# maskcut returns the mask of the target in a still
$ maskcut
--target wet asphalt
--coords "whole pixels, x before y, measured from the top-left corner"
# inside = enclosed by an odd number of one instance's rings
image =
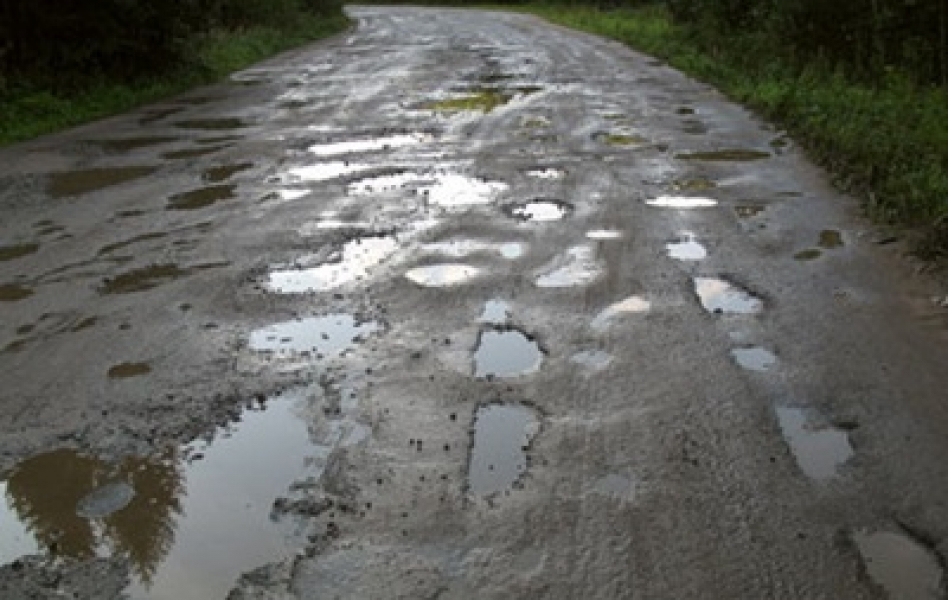
[[[125,115],[0,150],[0,490],[0,598],[166,598],[740,598],[927,599],[944,597],[948,531],[948,359],[943,288],[905,259],[905,249],[863,219],[856,200],[839,194],[787,136],[707,86],[617,44],[513,14],[440,9],[352,7],[354,30],[234,75],[230,80]]]

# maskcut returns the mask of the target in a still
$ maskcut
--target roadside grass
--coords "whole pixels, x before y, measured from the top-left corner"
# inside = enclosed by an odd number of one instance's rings
[[[839,187],[864,199],[867,212],[878,221],[904,228],[921,257],[932,259],[948,257],[948,94],[945,90],[921,88],[892,72],[883,83],[872,86],[851,79],[826,64],[795,65],[791,58],[753,33],[731,38],[703,35],[700,31],[675,24],[661,7],[606,10],[580,6],[526,5],[512,9],[535,14],[554,23],[608,37],[667,61],[670,65],[710,83],[782,127],[816,160],[832,172]]]
[[[203,37],[195,50],[195,60],[189,65],[163,77],[129,82],[118,82],[92,78],[72,86],[69,91],[50,91],[49,87],[35,81],[10,81],[0,88],[0,145],[25,140],[115,114],[180,93],[190,88],[220,80],[228,74],[283,51],[330,36],[343,30],[350,24],[342,13],[335,15],[303,15],[285,27],[256,27],[235,31],[217,30]]]

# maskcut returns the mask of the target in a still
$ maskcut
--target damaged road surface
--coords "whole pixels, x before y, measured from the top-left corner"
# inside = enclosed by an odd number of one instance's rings
[[[708,87],[616,44],[512,14],[439,9],[358,7],[354,31],[238,73],[230,81],[94,124],[0,151],[0,598],[271,599],[802,598],[922,600],[945,597],[948,550],[948,382],[945,309],[930,301],[946,292],[910,269],[898,244],[882,244],[852,198],[840,196],[784,135]]]

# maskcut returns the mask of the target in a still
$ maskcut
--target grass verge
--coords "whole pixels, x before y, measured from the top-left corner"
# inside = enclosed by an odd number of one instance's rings
[[[561,25],[608,37],[667,61],[671,65],[709,83],[785,128],[812,158],[832,171],[840,188],[863,197],[868,213],[878,221],[903,227],[912,238],[919,254],[928,259],[948,257],[948,93],[943,89],[923,89],[894,74],[875,86],[859,83],[822,64],[798,66],[751,32],[742,37],[714,37],[712,43],[697,30],[674,24],[663,9],[655,7],[609,10],[572,6],[525,6],[515,8]]]
[[[51,92],[30,81],[10,82],[0,96],[0,145],[21,141],[111,115],[179,93],[196,86],[219,80],[228,74],[285,50],[335,34],[345,29],[350,22],[343,14],[329,16],[306,15],[283,28],[257,27],[236,31],[217,31],[205,36],[198,44],[195,61],[187,67],[160,78],[135,81],[129,83],[100,80],[88,80],[81,86],[69,92]]]

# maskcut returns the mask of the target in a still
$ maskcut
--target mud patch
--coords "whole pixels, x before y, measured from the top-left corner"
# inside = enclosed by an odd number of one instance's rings
[[[382,263],[398,249],[398,241],[393,237],[369,237],[353,239],[344,244],[335,261],[309,268],[301,268],[278,270],[270,273],[266,285],[267,289],[280,293],[302,293],[329,290],[367,278],[372,268]]]
[[[776,411],[781,431],[795,458],[798,465],[805,475],[815,480],[827,480],[836,476],[838,468],[842,465],[854,454],[846,432],[832,427],[815,427],[809,423],[806,415],[802,409],[789,407],[777,407]]]
[[[214,205],[218,202],[235,198],[237,185],[215,185],[205,187],[171,196],[168,201],[166,208],[169,210],[194,210],[203,208]]]
[[[685,209],[707,208],[717,206],[718,202],[714,199],[701,197],[679,196],[660,196],[660,197],[646,201],[646,205],[662,208]]]
[[[431,140],[431,137],[421,134],[396,134],[382,137],[317,144],[308,147],[309,152],[318,156],[329,157],[350,154],[384,151],[415,145]]]
[[[732,349],[731,354],[737,364],[745,369],[760,372],[764,372],[769,370],[775,366],[777,359],[773,353],[763,348],[757,347],[748,347]]]
[[[523,221],[544,222],[560,220],[569,215],[573,209],[572,205],[559,200],[549,200],[539,199],[522,204],[510,206],[506,210],[509,216]]]
[[[944,597],[944,574],[937,558],[929,548],[905,534],[887,531],[868,532],[860,531],[853,533],[853,540],[861,556],[867,572],[871,579],[885,590],[893,600],[931,600]]]
[[[818,249],[808,249],[801,251],[794,254],[794,259],[798,261],[809,261],[814,260],[822,256],[822,251]]]
[[[818,243],[819,247],[827,250],[839,248],[845,245],[841,232],[837,230],[823,230],[820,234]]]
[[[602,268],[596,260],[594,249],[586,246],[577,246],[568,250],[564,261],[557,261],[536,279],[536,286],[544,288],[576,287],[590,284],[600,277],[602,273]],[[556,262],[565,262],[564,266],[556,266]]]
[[[253,167],[253,163],[248,162],[230,165],[224,165],[208,168],[202,174],[202,179],[210,183],[220,183],[229,179],[238,173],[249,169]]]
[[[18,284],[0,284],[0,302],[13,302],[22,300],[33,295],[33,290]]]
[[[499,326],[505,325],[510,317],[511,311],[508,303],[501,300],[491,300],[486,303],[482,313],[478,320],[482,323],[486,323]]]
[[[520,331],[513,329],[499,329],[482,331],[474,355],[474,377],[491,379],[497,377],[504,378],[521,376],[537,371],[542,363],[544,354],[537,342]]]
[[[107,374],[110,379],[125,379],[137,377],[145,375],[153,371],[148,363],[133,363],[125,362],[113,366],[109,369]]]
[[[178,128],[194,130],[212,130],[214,131],[240,129],[249,126],[243,119],[237,118],[228,118],[191,119],[179,121],[173,124]]]
[[[527,471],[526,449],[539,431],[540,423],[535,411],[521,404],[490,404],[477,409],[473,425],[473,442],[469,459],[467,485],[469,493],[481,496],[504,492],[514,487]]]
[[[404,276],[414,283],[424,287],[447,287],[468,282],[480,275],[481,270],[475,267],[461,264],[441,264],[415,268],[408,271]]]
[[[690,152],[679,153],[675,154],[675,158],[681,160],[708,161],[722,161],[739,162],[760,160],[764,159],[771,158],[771,153],[762,151],[745,149],[723,149],[714,151]]]
[[[669,256],[674,259],[682,261],[699,261],[705,259],[708,253],[705,247],[697,241],[693,233],[685,233],[679,240],[666,244],[666,248]]]
[[[25,243],[13,245],[0,246],[0,262],[10,261],[36,252],[41,246],[37,243]]]
[[[118,185],[148,176],[157,171],[157,167],[149,166],[132,166],[128,167],[98,168],[55,173],[51,174],[48,187],[48,194],[55,199],[82,195],[109,187]]]
[[[331,314],[324,316],[305,318],[279,323],[253,331],[250,336],[249,343],[250,349],[260,352],[272,352],[281,354],[304,353],[325,356],[338,356],[352,348],[365,337],[379,331],[380,327],[378,323],[371,321],[361,321],[349,314]]]
[[[696,277],[694,281],[696,292],[703,307],[709,312],[717,314],[727,313],[734,314],[754,314],[763,311],[763,301],[748,292],[725,280],[717,278]]]

